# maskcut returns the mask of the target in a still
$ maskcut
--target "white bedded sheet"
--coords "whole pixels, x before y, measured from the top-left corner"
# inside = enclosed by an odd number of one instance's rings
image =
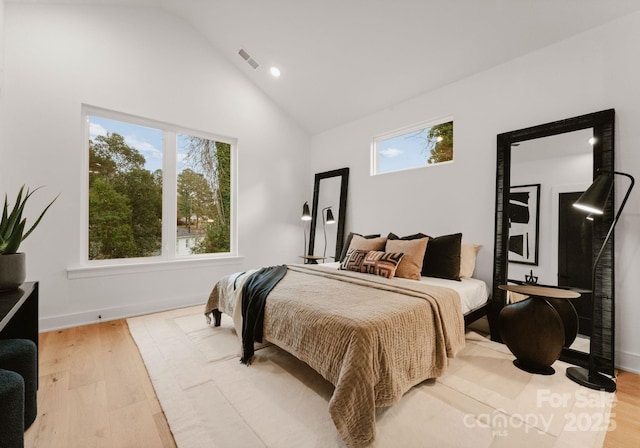
[[[485,282],[481,280],[473,278],[464,278],[459,281],[430,277],[422,277],[419,281],[430,285],[446,287],[454,290],[459,294],[461,301],[461,306],[463,315],[477,308],[487,302],[488,298],[488,288]],[[328,269],[338,269],[340,265],[339,261],[330,263],[322,263],[318,265]],[[399,281],[407,281],[412,282],[417,280],[411,280],[398,278]]]

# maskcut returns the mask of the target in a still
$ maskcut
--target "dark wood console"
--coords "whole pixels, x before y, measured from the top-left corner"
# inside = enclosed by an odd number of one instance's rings
[[[38,341],[39,327],[38,323],[39,291],[38,282],[24,282],[19,289],[0,292],[0,339],[31,339],[38,347]]]

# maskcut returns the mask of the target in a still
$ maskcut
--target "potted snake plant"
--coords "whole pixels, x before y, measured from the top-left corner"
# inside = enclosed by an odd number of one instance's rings
[[[25,207],[27,201],[41,186],[32,191],[27,188],[26,193],[24,184],[20,189],[15,203],[10,212],[6,193],[2,217],[0,223],[0,290],[9,290],[16,289],[24,282],[26,275],[25,263],[26,261],[25,254],[18,252],[19,247],[22,241],[30,235],[40,222],[46,212],[56,200],[58,195],[47,205],[38,218],[27,230],[26,219],[22,217]]]

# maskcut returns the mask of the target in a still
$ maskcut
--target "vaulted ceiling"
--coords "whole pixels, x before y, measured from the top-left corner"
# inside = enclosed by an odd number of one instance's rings
[[[158,7],[185,20],[206,37],[213,47],[238,68],[310,133],[315,134],[385,108],[402,101],[487,69],[640,9],[639,0],[197,0],[5,0],[5,2],[41,3],[113,4]],[[244,48],[260,66],[254,70],[237,52]],[[271,65],[279,66],[282,75],[277,79],[268,74]]]

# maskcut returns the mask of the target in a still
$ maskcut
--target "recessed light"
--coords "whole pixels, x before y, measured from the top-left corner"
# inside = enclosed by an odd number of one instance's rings
[[[270,68],[270,72],[275,78],[280,77],[281,73],[279,69],[277,67],[273,66]]]

